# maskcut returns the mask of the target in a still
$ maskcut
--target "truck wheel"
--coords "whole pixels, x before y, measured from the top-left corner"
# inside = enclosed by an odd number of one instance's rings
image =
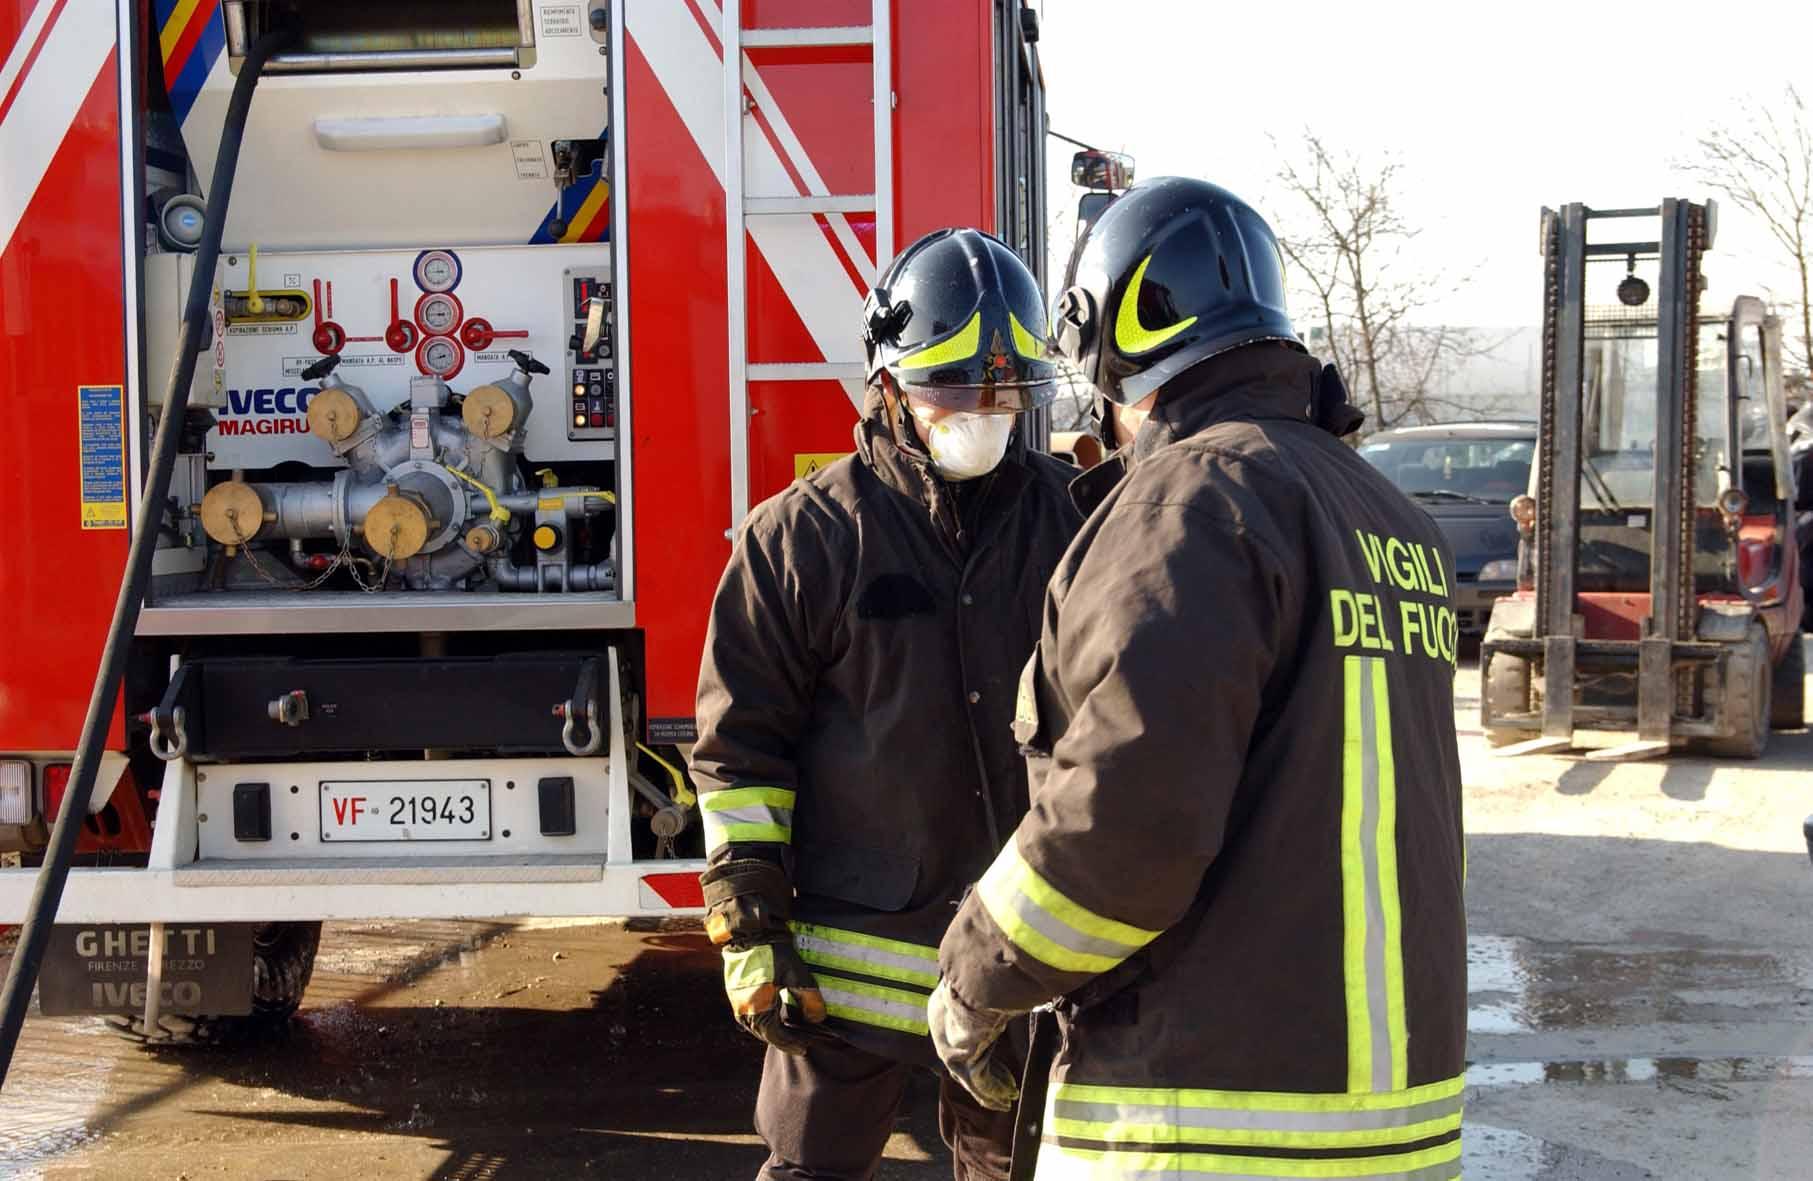
[[[1802,635],[1796,634],[1791,637],[1787,652],[1773,672],[1772,700],[1770,720],[1772,728],[1779,730],[1796,730],[1805,726],[1805,696],[1806,654]]]
[[[275,922],[261,925],[254,933],[252,1013],[228,1016],[160,1014],[155,1036],[147,1034],[143,1013],[107,1016],[107,1024],[124,1038],[147,1045],[170,1046],[224,1045],[282,1029],[297,1009],[311,977],[320,937],[321,922]]]
[[[1492,715],[1522,714],[1531,710],[1531,661],[1496,653],[1489,666],[1482,692]],[[1511,729],[1486,729],[1485,734],[1487,745],[1496,748],[1527,740],[1536,732]]]
[[[1770,666],[1767,633],[1760,624],[1752,624],[1744,644],[1734,653],[1728,666],[1732,674],[1723,689],[1730,697],[1727,715],[1737,718],[1734,732],[1727,737],[1703,740],[1695,746],[1700,752],[1718,757],[1754,759],[1762,755],[1768,742],[1773,672]]]

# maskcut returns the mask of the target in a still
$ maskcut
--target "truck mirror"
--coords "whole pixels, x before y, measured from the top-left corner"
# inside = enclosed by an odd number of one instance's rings
[[[1074,154],[1072,166],[1072,181],[1076,185],[1094,190],[1120,191],[1130,187],[1134,179],[1134,160],[1130,156],[1087,148]]]

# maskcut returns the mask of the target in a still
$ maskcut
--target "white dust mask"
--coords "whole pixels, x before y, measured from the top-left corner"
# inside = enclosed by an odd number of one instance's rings
[[[948,479],[962,481],[985,475],[997,466],[1005,454],[1014,424],[1015,415],[954,412],[935,422],[928,421],[932,409],[915,406],[914,413],[921,418],[928,449],[935,468]]]

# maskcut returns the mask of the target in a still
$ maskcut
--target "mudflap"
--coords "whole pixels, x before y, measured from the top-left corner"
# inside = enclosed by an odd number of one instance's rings
[[[183,924],[91,924],[54,926],[39,976],[39,1011],[45,1015],[145,1015],[150,998],[148,981],[155,967],[160,980],[156,1005],[151,1010],[188,1016],[250,1014],[253,1010],[255,923],[187,923]],[[154,928],[161,928],[162,957],[154,956]]]

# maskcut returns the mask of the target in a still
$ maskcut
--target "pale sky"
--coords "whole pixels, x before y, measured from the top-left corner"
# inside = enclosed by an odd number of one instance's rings
[[[1751,92],[1773,97],[1792,79],[1813,102],[1813,5],[1788,2],[1701,4],[1476,0],[1458,3],[1267,3],[1214,0],[1043,0],[1043,56],[1052,128],[1101,147],[1132,153],[1141,177],[1183,173],[1212,180],[1240,194],[1278,224],[1275,151],[1267,134],[1290,146],[1309,125],[1334,148],[1397,156],[1406,211],[1424,229],[1410,264],[1473,278],[1429,320],[1452,324],[1513,326],[1540,316],[1539,209],[1572,201],[1603,207],[1652,205],[1665,196],[1706,197],[1674,164],[1692,153],[1696,133],[1730,115],[1735,101]],[[1718,239],[1704,266],[1712,299],[1791,288],[1760,229],[1721,201]],[[1068,181],[1070,146],[1050,140],[1052,207],[1073,206],[1080,193]]]

